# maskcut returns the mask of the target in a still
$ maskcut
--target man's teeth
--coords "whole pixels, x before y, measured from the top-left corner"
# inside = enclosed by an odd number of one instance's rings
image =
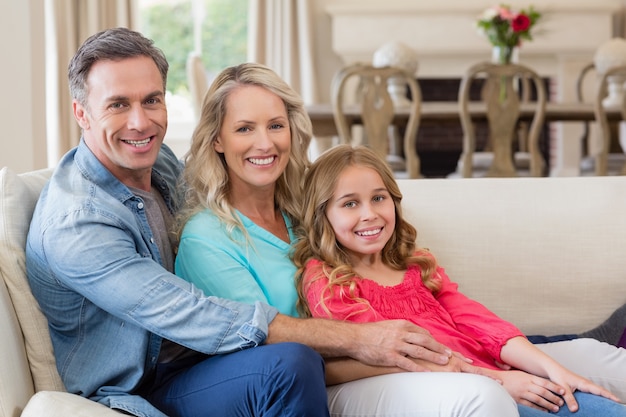
[[[379,229],[368,230],[370,231],[357,232],[358,235],[363,236],[371,236],[380,233],[381,229],[382,228],[377,228]]]
[[[268,157],[266,158],[249,158],[249,161],[254,164],[257,165],[266,165],[272,163],[274,159],[274,157]]]
[[[146,139],[137,141],[131,140],[125,140],[125,142],[134,146],[138,147],[146,145],[150,142],[150,138],[148,138]]]

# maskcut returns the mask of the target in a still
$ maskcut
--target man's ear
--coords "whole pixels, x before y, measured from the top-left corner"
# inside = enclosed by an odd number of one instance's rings
[[[87,112],[84,106],[74,99],[72,103],[73,114],[80,127],[84,130],[88,130],[90,125],[89,126],[89,121],[87,116]]]

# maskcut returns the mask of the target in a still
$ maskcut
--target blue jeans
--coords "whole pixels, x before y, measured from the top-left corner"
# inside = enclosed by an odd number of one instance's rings
[[[320,355],[306,346],[294,343],[282,343],[273,345],[264,345],[224,355],[211,356],[191,366],[181,365],[181,362],[159,365],[153,391],[147,395],[147,400],[170,417],[187,417],[217,415],[234,416],[329,416],[324,371],[324,364]]]
[[[579,410],[575,413],[570,412],[566,405],[563,405],[557,413],[548,413],[529,407],[518,404],[518,408],[520,417],[545,417],[548,415],[565,416],[580,417],[619,417],[626,416],[626,405],[621,404],[597,395],[576,391],[574,395],[579,405]]]

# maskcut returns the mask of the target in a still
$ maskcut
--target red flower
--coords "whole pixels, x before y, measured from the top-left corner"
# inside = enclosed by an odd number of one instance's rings
[[[511,25],[513,32],[521,32],[525,31],[529,28],[531,23],[530,19],[527,15],[520,13],[512,19],[511,24]]]

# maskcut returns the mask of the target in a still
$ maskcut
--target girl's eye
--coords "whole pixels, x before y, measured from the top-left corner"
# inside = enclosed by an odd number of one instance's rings
[[[356,206],[356,202],[352,201],[351,201],[344,203],[344,207],[348,208],[352,208]]]
[[[385,198],[385,196],[379,195],[377,197],[376,195],[373,199],[374,202],[379,202],[384,200]]]

